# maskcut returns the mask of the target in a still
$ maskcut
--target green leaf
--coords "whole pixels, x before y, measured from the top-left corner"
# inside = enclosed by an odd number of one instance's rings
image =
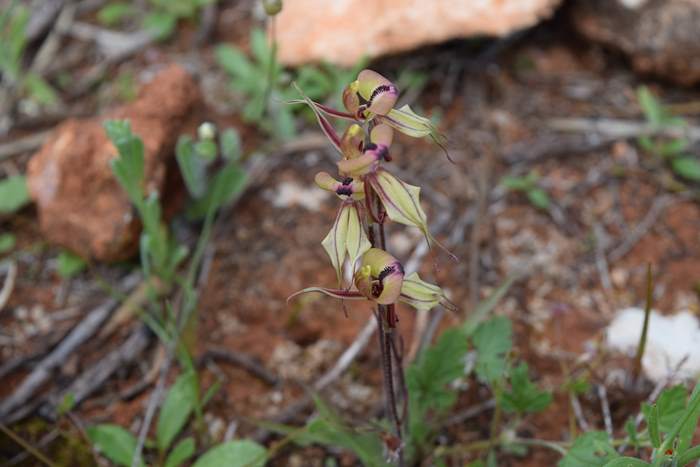
[[[691,462],[700,459],[700,446],[696,446],[688,449],[679,456],[678,466],[686,466]]]
[[[16,175],[0,180],[0,214],[10,214],[15,212],[27,205],[30,201],[26,179],[26,177],[21,175]]]
[[[57,258],[57,271],[60,276],[65,279],[68,279],[76,275],[81,272],[86,268],[87,264],[83,258],[73,253],[63,249],[59,254]]]
[[[142,185],[144,181],[144,148],[142,140],[133,134],[129,122],[125,120],[113,120],[104,122],[104,127],[110,139],[118,151],[118,157],[112,159],[111,164],[112,169],[117,179],[122,187],[126,192],[131,202],[138,206],[142,203],[143,197]]]
[[[610,444],[606,433],[598,431],[588,432],[577,438],[568,453],[558,462],[558,467],[602,467],[610,461],[619,457],[619,455]]]
[[[528,412],[533,413],[544,410],[552,401],[552,397],[551,393],[544,391],[540,391],[534,383],[529,379],[528,372],[528,367],[526,363],[522,363],[511,372],[511,391],[502,393],[501,402],[504,410],[508,412],[517,412],[521,415]]]
[[[136,438],[129,432],[120,426],[111,424],[101,424],[87,428],[86,432],[89,439],[99,450],[102,454],[116,464],[127,467],[131,466],[132,460],[137,444]],[[141,460],[138,465],[144,465]]]
[[[197,156],[192,138],[186,135],[182,135],[178,140],[176,147],[176,158],[187,189],[190,195],[194,198],[198,198],[204,195],[206,188],[206,166]]]
[[[695,157],[689,156],[683,156],[672,159],[671,164],[673,171],[678,175],[686,179],[694,181],[700,181],[700,162]]]
[[[35,73],[28,73],[24,76],[23,85],[29,98],[40,104],[47,105],[51,105],[58,101],[58,97],[55,91],[45,80]]]
[[[689,140],[677,138],[667,142],[661,142],[658,147],[657,151],[660,156],[667,157],[672,157],[680,155],[683,152],[690,146]]]
[[[14,234],[10,233],[2,233],[0,236],[0,254],[4,254],[9,252],[15,247],[16,243],[16,238]]]
[[[269,65],[269,61],[271,58],[271,50],[268,45],[268,41],[265,34],[261,28],[253,28],[250,33],[250,46],[253,57],[257,60],[258,63],[266,67]]]
[[[383,444],[380,439],[375,433],[367,432],[360,432],[349,427],[337,413],[319,397],[314,396],[315,405],[319,416],[308,423],[304,433],[299,435],[302,442],[314,442],[320,444],[341,447],[354,453],[359,459],[362,465],[382,467],[387,465],[384,460]]]
[[[209,201],[217,209],[231,200],[242,191],[246,184],[247,180],[247,175],[243,169],[235,162],[231,162],[215,175],[214,179],[211,194]]]
[[[538,187],[534,187],[536,188],[531,189],[526,192],[526,197],[527,195],[529,201],[536,207],[543,210],[548,210],[550,206],[550,200],[547,192],[542,189]]]
[[[158,448],[161,452],[165,452],[186,423],[197,401],[197,375],[193,372],[186,372],[179,376],[173,385],[169,389],[159,415],[156,432],[156,439]]]
[[[267,454],[266,448],[250,440],[236,440],[223,443],[214,447],[208,451],[194,463],[192,467],[260,467],[264,466]]]
[[[464,359],[468,349],[467,338],[460,329],[449,329],[442,334],[435,345],[426,350],[407,370],[406,377],[409,397],[410,427],[409,431],[414,445],[419,447],[427,443],[433,429],[430,420],[431,416],[444,414],[455,402],[457,395],[455,391],[447,386],[452,382],[465,374],[465,366]]]
[[[661,440],[659,426],[658,413],[658,409],[656,404],[652,405],[644,404],[642,408],[647,424],[647,428],[649,435],[651,443],[654,448],[658,448],[661,444]]]
[[[506,368],[506,354],[512,349],[512,325],[508,318],[501,316],[497,316],[480,324],[476,329],[472,338],[474,346],[477,351],[477,359],[475,369],[478,376],[483,380],[492,383],[499,380],[504,375]]]
[[[220,140],[220,147],[223,158],[229,161],[239,161],[241,156],[241,144],[240,137],[237,131],[231,128],[228,128],[221,133]]]
[[[142,25],[144,28],[150,31],[155,35],[157,39],[162,40],[169,38],[174,32],[177,22],[177,16],[163,12],[153,12],[148,14],[143,18]]]
[[[97,18],[99,22],[107,26],[113,26],[130,16],[134,15],[136,10],[132,4],[121,2],[113,2],[100,9],[97,15]]]
[[[661,126],[664,122],[666,118],[666,113],[662,106],[660,101],[656,98],[646,86],[640,86],[637,91],[637,96],[638,102],[648,122],[656,126]]]
[[[207,162],[212,162],[216,158],[218,151],[217,145],[214,141],[210,140],[206,140],[204,141],[199,141],[195,143],[194,148],[198,156],[202,159]]]
[[[233,77],[236,83],[246,82],[258,78],[257,71],[246,55],[238,49],[226,45],[222,45],[215,48],[215,56],[218,63],[221,67]]]
[[[188,459],[194,455],[195,451],[195,442],[192,437],[188,437],[179,442],[170,453],[166,459],[165,463],[165,467],[177,467],[184,463]]]
[[[652,465],[648,463],[635,458],[629,457],[622,457],[612,460],[604,465],[604,467],[640,467],[648,466]]]
[[[677,421],[681,419],[685,411],[687,392],[683,385],[676,385],[663,391],[657,399],[656,404],[658,411],[658,418],[659,430],[663,433],[669,433],[673,428]]]
[[[526,191],[530,189],[533,185],[532,181],[528,177],[508,176],[504,176],[501,180],[501,184],[505,187],[510,190],[517,191]]]
[[[56,413],[59,418],[72,410],[75,405],[75,395],[71,392],[65,394],[63,398],[56,408]]]
[[[633,447],[638,448],[639,446],[639,441],[635,421],[633,417],[627,419],[625,426],[625,431],[626,431],[630,441],[630,443]]]

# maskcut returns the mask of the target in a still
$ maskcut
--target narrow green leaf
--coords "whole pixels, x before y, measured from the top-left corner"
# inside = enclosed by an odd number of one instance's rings
[[[159,415],[156,432],[156,439],[158,448],[161,452],[165,452],[186,423],[197,401],[196,374],[192,372],[188,372],[180,375],[173,385],[169,389]]]
[[[206,188],[206,166],[200,161],[195,152],[195,147],[192,138],[186,135],[182,135],[178,140],[176,147],[176,159],[188,192],[194,198],[198,198],[204,195]]]
[[[683,156],[672,159],[671,164],[673,171],[678,175],[686,179],[693,181],[700,181],[700,162],[697,158],[690,156]]]
[[[463,331],[467,336],[471,336],[478,326],[503,298],[517,278],[515,274],[505,279],[487,298],[480,302],[476,307],[469,315],[462,327]]]
[[[540,188],[536,187],[526,192],[528,199],[534,206],[545,211],[549,209],[550,205],[550,199],[546,191]]]
[[[208,451],[194,463],[192,467],[260,467],[264,466],[267,454],[266,448],[250,440],[237,440],[227,442],[216,446]]]
[[[652,405],[646,405],[646,403],[643,407],[643,412],[646,419],[649,436],[651,443],[654,448],[658,448],[661,444],[661,439],[660,435],[658,413],[658,409],[656,404]]]
[[[174,32],[177,22],[177,17],[169,13],[157,11],[148,14],[144,17],[142,23],[143,27],[153,33],[157,39],[162,40],[169,38]]]
[[[166,459],[165,463],[165,467],[178,467],[195,454],[195,442],[192,437],[188,437],[179,442],[170,453]]]
[[[102,424],[87,428],[86,432],[89,439],[99,450],[102,454],[116,464],[123,466],[130,467],[137,443],[136,438],[129,432],[120,426],[111,424]],[[138,465],[143,465],[142,460]]]
[[[235,162],[240,160],[241,156],[241,143],[239,133],[235,130],[231,128],[228,128],[221,133],[220,140],[220,146],[222,155],[224,159]]]
[[[110,2],[104,7],[100,9],[97,15],[97,18],[99,22],[107,26],[113,26],[125,19],[133,15],[136,11],[133,5],[123,2]]]

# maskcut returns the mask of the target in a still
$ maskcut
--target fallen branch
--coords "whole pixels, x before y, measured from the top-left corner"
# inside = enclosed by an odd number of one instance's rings
[[[66,388],[57,394],[51,396],[46,404],[39,411],[44,416],[52,419],[56,418],[56,409],[68,395],[72,396],[75,405],[79,404],[101,387],[111,375],[119,369],[127,366],[135,361],[147,347],[151,338],[151,333],[145,325],[140,325],[120,346],[108,354],[86,370]]]
[[[87,314],[86,318],[79,322],[67,335],[63,340],[49,355],[45,357],[11,394],[0,403],[0,421],[13,411],[27,402],[50,378],[55,370],[80,346],[93,336],[116,308],[119,301],[112,298]],[[125,282],[125,288],[133,287],[141,277],[137,275],[130,275]]]

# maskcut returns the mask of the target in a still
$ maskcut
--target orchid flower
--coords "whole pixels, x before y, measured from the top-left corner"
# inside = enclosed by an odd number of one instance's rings
[[[314,111],[321,127],[338,150],[339,140],[332,127],[324,115],[363,122],[373,120],[390,126],[400,132],[412,137],[429,137],[444,150],[448,158],[450,158],[445,148],[446,138],[437,129],[430,119],[416,114],[407,104],[397,109],[394,107],[400,94],[396,85],[386,78],[373,70],[365,69],[358,74],[357,79],[348,85],[343,92],[343,102],[347,112],[342,112],[313,101],[302,94],[303,100],[294,100],[289,103],[305,103]]]
[[[405,277],[404,268],[398,260],[385,251],[377,248],[371,248],[362,255],[361,264],[354,276],[354,283],[355,289],[337,289],[321,287],[309,287],[293,294],[288,300],[304,293],[317,292],[336,298],[347,300],[366,300],[383,305],[388,305],[403,302],[421,311],[427,311],[438,305],[442,305],[451,310],[455,309],[454,304],[448,300],[441,288],[437,286],[424,281],[415,272]]]
[[[361,204],[356,202],[364,198],[364,183],[347,177],[340,182],[325,172],[319,172],[315,178],[315,182],[320,188],[334,193],[343,200],[331,229],[322,242],[322,245],[327,253],[336,272],[339,287],[342,281],[342,267],[346,257],[348,257],[353,268],[357,261],[371,246],[363,227],[360,214]]]

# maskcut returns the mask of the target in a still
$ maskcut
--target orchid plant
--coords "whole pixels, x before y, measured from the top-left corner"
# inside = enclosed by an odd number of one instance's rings
[[[309,287],[296,293],[318,292],[343,300],[368,300],[376,305],[375,315],[378,323],[388,412],[394,424],[393,441],[385,444],[402,464],[402,430],[407,417],[405,403],[402,417],[398,414],[392,365],[396,364],[396,382],[400,385],[402,398],[407,398],[402,369],[402,360],[394,333],[398,319],[395,309],[396,302],[406,303],[420,311],[427,311],[439,305],[451,309],[455,308],[440,287],[422,280],[415,271],[407,275],[401,263],[386,251],[384,225],[387,220],[418,228],[423,234],[428,244],[441,246],[429,232],[426,215],[420,204],[420,188],[402,181],[384,167],[393,157],[391,147],[395,130],[412,137],[429,137],[444,149],[444,138],[428,118],[418,115],[408,105],[395,109],[400,92],[393,83],[375,71],[367,69],[360,72],[356,79],[345,88],[343,95],[344,112],[313,101],[298,90],[304,98],[292,102],[307,104],[314,112],[321,128],[339,154],[337,178],[325,172],[316,173],[315,182],[320,188],[335,194],[341,200],[334,224],[322,243],[336,273],[338,287]],[[352,122],[340,137],[328,118],[344,119]],[[352,270],[352,280],[345,281],[342,271],[347,260]]]

